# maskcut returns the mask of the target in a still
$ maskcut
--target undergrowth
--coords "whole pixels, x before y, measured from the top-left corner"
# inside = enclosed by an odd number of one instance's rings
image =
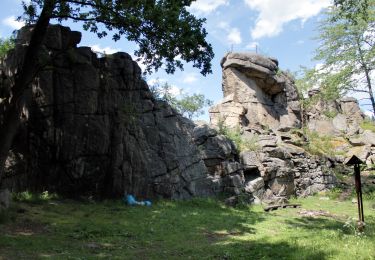
[[[255,134],[251,136],[246,136],[242,135],[241,130],[239,127],[233,128],[227,127],[225,124],[225,119],[220,119],[218,123],[218,133],[224,135],[233,142],[236,146],[238,152],[246,151],[247,150],[254,151],[258,151],[259,149],[258,140],[259,138],[257,134]]]
[[[338,155],[345,155],[346,153],[345,151],[341,150],[337,150],[336,147],[341,144],[341,140],[336,140],[335,137],[328,135],[321,135],[317,132],[315,131],[311,131],[304,127],[303,132],[304,134],[307,139],[307,141],[303,146],[304,149],[308,152],[313,155],[324,156],[332,157]]]

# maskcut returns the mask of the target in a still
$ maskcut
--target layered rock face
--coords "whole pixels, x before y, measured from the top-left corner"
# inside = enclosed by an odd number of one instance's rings
[[[243,167],[243,185],[245,191],[264,201],[282,201],[292,195],[307,196],[317,192],[326,190],[335,186],[336,179],[330,168],[334,166],[327,159],[311,156],[303,149],[295,145],[302,136],[295,135],[291,130],[301,128],[301,108],[297,90],[292,79],[285,73],[279,70],[277,60],[250,53],[229,53],[223,59],[221,63],[223,70],[223,81],[222,85],[224,97],[223,101],[210,109],[210,115],[211,123],[218,128],[224,127],[241,132],[242,138],[256,141],[257,148],[240,153],[240,161]]]
[[[286,130],[300,126],[300,108],[298,100],[298,94],[291,79],[284,73],[279,70],[277,60],[264,57],[256,54],[244,53],[229,53],[222,59],[221,64],[223,71],[223,80],[222,87],[224,95],[224,100],[220,103],[210,109],[210,117],[212,125],[217,125],[223,123],[230,127],[234,127],[239,126],[257,130],[258,129],[270,128],[274,130]]]
[[[141,76],[141,70],[127,53],[117,53],[101,59],[87,47],[75,47],[80,40],[80,33],[72,32],[69,28],[58,26],[51,26],[40,54],[41,62],[47,64],[37,77],[29,94],[31,105],[25,113],[25,125],[16,140],[8,166],[24,165],[24,177],[17,177],[18,186],[46,190],[58,191],[69,195],[96,194],[104,193],[121,196],[124,192],[146,197],[187,198],[194,196],[208,196],[213,194],[211,183],[208,173],[199,151],[193,141],[191,132],[194,127],[192,122],[180,116],[168,104],[154,99],[146,83]],[[1,65],[3,78],[11,79],[20,62],[31,28],[26,26],[19,34],[17,47]]]

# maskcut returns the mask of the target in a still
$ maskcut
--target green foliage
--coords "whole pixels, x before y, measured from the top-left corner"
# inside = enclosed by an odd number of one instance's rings
[[[257,134],[255,134],[250,137],[249,137],[242,135],[241,130],[239,127],[232,129],[233,128],[228,128],[225,124],[225,120],[219,120],[218,127],[218,133],[224,135],[229,139],[235,144],[238,151],[238,152],[247,151],[258,151],[259,149],[258,140],[259,138]]]
[[[197,117],[204,114],[203,108],[208,106],[212,106],[213,102],[212,100],[206,99],[204,95],[202,94],[197,94],[195,93],[191,95],[187,94],[183,94],[181,99],[177,99],[175,104],[175,108],[182,114],[186,116],[190,119],[194,118],[192,117]]]
[[[367,130],[371,130],[369,131],[375,132],[375,124],[374,120],[373,120],[369,118],[365,118],[360,125],[362,129]]]
[[[311,131],[306,128],[303,129],[304,134],[307,139],[307,141],[305,144],[303,148],[312,155],[325,156],[331,157],[337,155],[342,155],[346,153],[343,151],[336,151],[335,149],[334,142],[334,138],[333,136],[325,135],[321,135],[317,132],[315,131]]]
[[[180,98],[173,94],[173,87],[167,83],[161,84],[158,82],[149,88],[153,94],[154,98],[167,102],[170,105],[180,113],[190,119],[197,117],[204,114],[203,108],[213,105],[213,101],[206,99],[204,95],[195,93],[191,95],[187,94],[180,88],[179,93]]]
[[[10,50],[14,48],[14,40],[13,38],[3,39],[0,38],[0,59],[4,58],[8,52]]]
[[[375,39],[373,36],[375,32],[375,0],[361,0],[357,1],[347,0],[337,0],[335,5],[329,8],[326,14],[326,18],[320,22],[318,29],[319,33],[317,39],[319,43],[314,59],[322,63],[321,67],[314,69],[305,69],[302,73],[299,83],[299,88],[303,90],[309,89],[313,86],[318,86],[321,88],[323,97],[329,100],[336,99],[350,92],[358,92],[367,94],[375,111],[375,106],[372,87],[373,81],[370,76],[375,67],[375,54],[374,47]]]
[[[51,200],[58,199],[58,195],[54,193],[50,193],[47,191],[45,191],[41,193],[32,193],[28,191],[23,191],[25,192],[15,193],[13,195],[13,199],[14,201],[25,202],[34,202],[36,203]]]
[[[331,110],[325,110],[324,112],[323,110],[323,115],[324,115],[328,118],[332,119],[336,117],[338,113],[337,111]]]
[[[94,33],[100,38],[104,37],[111,33],[114,41],[124,37],[128,40],[136,43],[139,48],[134,53],[147,66],[146,72],[151,73],[153,69],[156,71],[164,65],[167,73],[174,73],[176,68],[183,69],[183,64],[181,60],[193,63],[193,67],[200,69],[201,73],[205,75],[212,72],[210,63],[214,55],[212,47],[205,39],[207,32],[203,27],[206,20],[198,18],[188,12],[187,8],[193,0],[179,1],[168,0],[162,1],[123,1],[103,0],[99,1],[89,0],[85,1],[81,0],[56,1],[52,0],[32,0],[23,2],[24,14],[22,18],[28,23],[36,23],[42,13],[49,18],[55,18],[61,22],[67,19],[83,23],[83,29]]]
[[[358,234],[353,219],[357,217],[357,207],[349,201],[322,200],[318,196],[294,201],[302,204],[302,209],[287,208],[265,213],[261,205],[239,208],[230,208],[215,199],[196,199],[185,201],[163,201],[155,202],[152,207],[129,207],[118,201],[109,201],[97,203],[88,203],[60,200],[53,203],[47,201],[37,204],[26,202],[16,202],[16,207],[9,212],[14,216],[12,221],[0,225],[0,259],[38,259],[42,258],[61,259],[232,259],[371,259],[375,257],[375,253],[372,246],[375,239],[375,212],[372,208],[373,201],[364,200],[366,228],[364,233]],[[304,210],[319,212],[327,212],[327,216],[305,217],[299,213]],[[22,209],[24,213],[16,213]]]

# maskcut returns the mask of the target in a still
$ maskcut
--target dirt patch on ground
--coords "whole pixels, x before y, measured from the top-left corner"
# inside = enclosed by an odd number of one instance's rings
[[[243,234],[243,232],[237,230],[227,231],[213,231],[215,232],[204,230],[203,233],[207,239],[211,242],[215,242],[229,236],[238,236]]]
[[[4,226],[0,231],[4,234],[14,235],[29,236],[37,234],[40,234],[48,232],[48,228],[47,225],[27,219],[23,219],[23,220],[19,219],[14,223],[10,223]]]
[[[304,217],[310,217],[314,218],[323,217],[329,217],[337,219],[338,217],[339,216],[330,213],[330,212],[322,210],[310,210],[302,209],[302,210],[298,212],[298,214]]]

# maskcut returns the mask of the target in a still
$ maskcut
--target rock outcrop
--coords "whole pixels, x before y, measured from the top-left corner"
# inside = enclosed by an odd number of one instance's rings
[[[305,115],[307,123],[307,127],[311,130],[327,135],[352,135],[359,134],[362,130],[359,125],[364,120],[364,115],[359,107],[358,102],[355,98],[347,97],[337,100],[326,100],[319,96],[321,90],[317,89],[309,90],[309,99],[312,99],[311,105],[306,108]]]
[[[223,80],[222,87],[224,96],[224,100],[210,109],[210,117],[212,125],[217,125],[223,122],[226,126],[233,127],[239,126],[248,128],[248,131],[269,128],[273,130],[286,130],[300,126],[300,108],[298,100],[298,93],[293,84],[293,80],[285,73],[281,72],[278,67],[278,61],[255,54],[243,53],[229,53],[222,59],[221,64],[223,71]]]
[[[246,193],[247,201],[283,202],[292,195],[307,196],[336,186],[336,178],[332,170],[336,163],[343,161],[343,156],[319,157],[311,155],[305,148],[309,140],[301,130],[302,119],[306,120],[311,131],[330,134],[345,133],[349,140],[340,137],[340,149],[363,154],[363,159],[373,164],[375,153],[374,132],[364,131],[359,127],[363,116],[355,100],[348,98],[333,102],[319,101],[302,115],[298,94],[292,78],[278,68],[278,60],[248,53],[229,53],[222,59],[224,100],[210,109],[211,125],[194,123],[180,115],[168,104],[155,98],[142,78],[140,69],[127,53],[118,53],[99,58],[89,47],[77,47],[81,37],[80,33],[61,26],[51,26],[39,55],[39,63],[44,65],[25,96],[29,104],[23,111],[22,126],[15,140],[6,163],[6,175],[0,186],[16,190],[26,189],[55,191],[73,196],[106,194],[118,197],[130,192],[137,197],[183,199],[199,196],[211,196],[222,193],[232,196]],[[0,118],[6,108],[6,101],[11,95],[11,83],[24,54],[32,27],[25,27],[19,32],[16,48],[0,63]],[[238,131],[244,140],[253,144],[240,152],[238,147],[224,135],[223,129]],[[229,197],[229,205],[239,200],[235,197]],[[310,93],[310,99],[319,92],[315,90]]]
[[[146,83],[142,78],[140,68],[128,53],[118,53],[100,58],[87,47],[75,47],[80,40],[80,34],[62,26],[50,26],[44,45],[39,55],[48,66],[40,72],[32,86],[29,96],[31,104],[25,114],[25,122],[13,146],[12,155],[7,162],[9,171],[5,181],[21,188],[56,191],[71,195],[95,195],[103,193],[118,196],[128,193],[143,197],[188,198],[194,196],[209,196],[214,194],[208,172],[199,151],[192,138],[193,123],[179,115],[166,103],[154,99]],[[1,64],[2,78],[11,79],[19,64],[32,27],[24,27],[19,34],[16,47]],[[22,176],[12,176],[15,165],[24,165]],[[217,140],[225,144],[226,140]]]
[[[257,199],[265,201],[277,201],[282,202],[291,195],[306,196],[335,187],[336,179],[331,169],[332,165],[327,158],[317,158],[311,155],[302,148],[295,145],[297,140],[301,139],[301,136],[296,136],[291,130],[301,128],[302,113],[297,90],[291,77],[279,69],[277,60],[250,53],[229,53],[223,59],[221,63],[223,71],[223,87],[224,100],[210,109],[210,115],[211,123],[218,128],[224,127],[241,132],[242,138],[247,139],[256,139],[257,149],[244,151],[240,155],[240,161],[243,167],[244,182],[243,183],[245,192],[253,194]],[[343,110],[350,110],[348,105]]]

